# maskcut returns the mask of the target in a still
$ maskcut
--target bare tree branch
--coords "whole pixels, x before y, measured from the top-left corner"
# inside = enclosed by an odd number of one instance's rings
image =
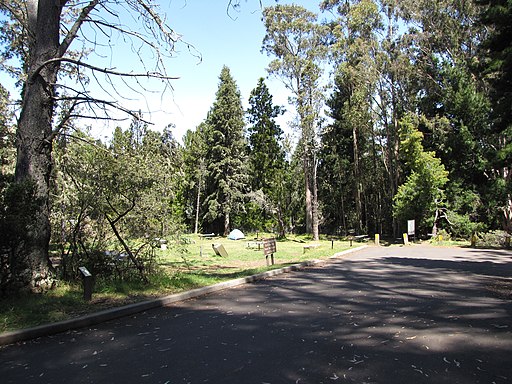
[[[176,80],[180,78],[177,77],[168,76],[158,72],[153,72],[149,71],[146,73],[139,73],[121,72],[113,70],[114,69],[96,67],[96,66],[75,59],[60,57],[62,58],[55,58],[48,60],[43,63],[33,72],[28,80],[29,82],[33,82],[35,77],[37,77],[44,68],[48,65],[58,62],[65,62],[75,64],[75,65],[85,67],[94,71],[103,73],[109,75],[114,75],[114,76],[139,78],[143,77],[148,78],[152,78],[164,80]]]
[[[84,22],[92,11],[97,5],[101,0],[92,0],[87,6],[83,8],[79,16],[60,45],[58,50],[57,57],[62,58],[67,51],[68,51],[69,47],[77,35],[79,30]]]

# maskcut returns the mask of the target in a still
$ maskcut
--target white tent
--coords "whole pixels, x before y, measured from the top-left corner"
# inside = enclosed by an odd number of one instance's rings
[[[228,236],[227,238],[231,240],[235,240],[244,239],[245,237],[245,236],[240,230],[236,229],[234,229]]]

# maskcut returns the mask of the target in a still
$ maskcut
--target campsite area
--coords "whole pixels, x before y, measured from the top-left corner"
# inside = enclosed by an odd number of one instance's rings
[[[0,301],[0,332],[8,331],[67,319],[100,310],[142,301],[157,297],[176,293],[262,272],[311,259],[324,259],[350,248],[350,242],[346,240],[340,241],[326,238],[313,242],[306,236],[291,236],[284,240],[278,240],[274,257],[275,265],[267,266],[260,240],[273,236],[269,233],[247,234],[244,239],[230,240],[225,237],[211,236],[188,235],[182,238],[180,243],[171,244],[155,249],[155,270],[147,284],[137,279],[124,279],[114,274],[108,278],[95,278],[92,300],[83,301],[83,288],[80,280],[74,283],[61,281],[55,289],[40,295],[29,295],[12,298],[5,298]],[[218,256],[212,247],[216,244],[221,244],[228,255]],[[117,270],[124,273],[122,268],[131,266],[128,259],[116,264]]]

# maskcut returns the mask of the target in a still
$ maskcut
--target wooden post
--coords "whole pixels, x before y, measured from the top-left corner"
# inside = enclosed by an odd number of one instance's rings
[[[83,287],[84,291],[83,293],[83,297],[85,301],[90,301],[92,298],[92,293],[93,283],[92,274],[88,271],[86,267],[79,267],[79,271],[83,279]]]
[[[380,244],[380,236],[379,234],[375,234],[375,245],[379,246]]]

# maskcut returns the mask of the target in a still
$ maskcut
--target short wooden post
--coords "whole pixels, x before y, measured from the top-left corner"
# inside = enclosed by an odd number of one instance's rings
[[[84,291],[83,293],[83,297],[85,301],[90,301],[92,298],[92,293],[93,283],[92,274],[88,271],[86,267],[79,267],[79,271],[82,277],[83,281],[83,287]]]
[[[406,233],[404,233],[403,236],[404,245],[408,245],[409,243],[408,238],[408,234]]]
[[[380,244],[380,234],[375,234],[375,245],[379,246]]]
[[[348,231],[349,235],[350,247],[352,247],[352,244],[355,237],[355,230],[353,229],[351,229]]]

